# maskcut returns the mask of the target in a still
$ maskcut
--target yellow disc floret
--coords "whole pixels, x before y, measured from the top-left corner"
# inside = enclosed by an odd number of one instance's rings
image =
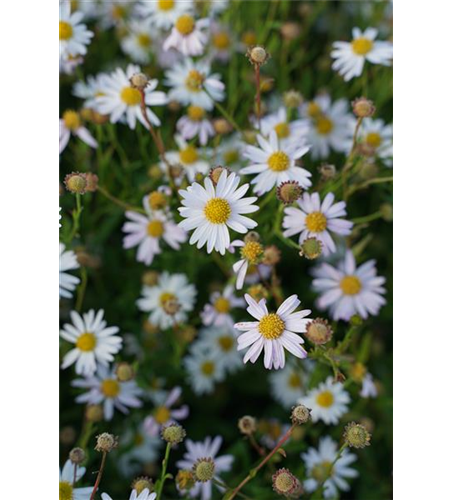
[[[192,105],[188,107],[187,113],[190,119],[194,121],[199,121],[203,119],[205,115],[205,110],[198,106]]]
[[[176,22],[175,25],[176,29],[184,36],[186,36],[190,34],[194,31],[195,27],[195,21],[192,16],[188,15],[189,14],[185,14],[181,16],[180,16]]]
[[[148,235],[154,238],[158,238],[162,236],[164,232],[164,227],[163,223],[159,220],[153,220],[148,223],[147,230]]]
[[[134,88],[130,87],[124,87],[121,92],[120,96],[122,101],[129,106],[134,106],[140,104],[141,100],[141,95],[140,91]]]
[[[306,226],[309,231],[317,233],[321,232],[325,230],[327,226],[327,220],[326,216],[322,213],[318,211],[312,212],[307,215],[305,221]]]
[[[327,408],[331,407],[334,402],[334,397],[332,393],[330,391],[326,390],[318,394],[316,400],[317,404],[322,407]]]
[[[302,383],[301,378],[299,374],[295,372],[293,372],[290,376],[288,380],[288,384],[290,388],[296,389],[302,387]]]
[[[187,147],[179,152],[180,157],[180,161],[184,164],[191,164],[197,161],[198,159],[198,154],[196,149],[192,146],[187,146]]]
[[[224,314],[229,312],[231,307],[230,302],[227,298],[221,296],[215,301],[214,305],[214,309],[215,308],[217,312],[222,313]]]
[[[320,116],[316,121],[316,128],[318,133],[322,135],[326,135],[330,133],[334,127],[332,120],[325,116]]]
[[[267,163],[269,167],[272,171],[279,172],[284,171],[288,169],[290,165],[290,159],[287,154],[282,151],[278,151],[271,154],[268,159]]]
[[[316,102],[312,101],[308,103],[307,108],[307,114],[312,118],[316,118],[323,113],[320,107]]]
[[[177,300],[177,298],[173,293],[167,292],[165,292],[160,295],[160,303],[162,306],[166,303]]]
[[[60,21],[59,24],[59,40],[67,40],[71,39],[73,34],[73,30],[72,25],[64,21]]]
[[[59,500],[72,500],[73,498],[73,488],[71,484],[69,482],[65,481],[60,481],[59,484]]]
[[[168,408],[164,406],[159,406],[155,411],[154,416],[156,421],[161,425],[167,422],[170,418],[170,412]]]
[[[63,113],[63,120],[66,127],[70,130],[75,130],[79,128],[81,124],[80,115],[75,111],[72,110],[68,110]]]
[[[189,72],[187,77],[185,81],[185,85],[188,90],[192,92],[197,92],[201,91],[203,83],[205,78],[203,74],[202,74],[198,71],[193,69]]]
[[[285,328],[285,324],[281,317],[273,312],[262,317],[259,322],[258,329],[261,335],[265,338],[270,340],[274,340],[278,338],[283,334]]]
[[[140,33],[137,37],[137,42],[139,46],[143,48],[147,48],[151,46],[152,41],[151,37],[148,34],[144,33]]]
[[[284,122],[278,123],[280,124],[275,125],[274,129],[279,139],[287,138],[290,134],[290,129],[288,124]]]
[[[174,0],[158,0],[158,8],[163,11],[168,11],[173,9],[174,7]]]
[[[367,144],[373,148],[378,148],[381,144],[382,140],[380,134],[376,132],[372,132],[368,133],[365,140]]]
[[[205,361],[201,366],[201,371],[204,375],[209,376],[210,376],[214,373],[215,367],[214,363],[211,361]]]
[[[218,342],[222,351],[227,352],[231,351],[234,345],[234,341],[232,337],[230,336],[222,336],[218,338]]]
[[[101,387],[102,393],[108,398],[113,398],[117,397],[120,392],[120,385],[116,380],[112,379],[104,379],[102,382]]]
[[[361,281],[357,277],[352,275],[348,275],[343,278],[340,283],[340,287],[344,294],[349,295],[355,295],[359,293],[362,287]]]
[[[93,351],[96,345],[96,337],[93,333],[89,332],[83,332],[78,338],[76,342],[76,347],[80,350],[84,352],[88,352]]]
[[[214,34],[212,38],[212,40],[213,44],[216,49],[223,50],[227,49],[230,45],[230,38],[227,32],[219,32],[215,34]]]
[[[254,264],[258,263],[261,258],[263,254],[263,249],[262,245],[258,242],[254,241],[247,241],[241,250],[241,254],[242,258],[246,259],[249,263]]]
[[[226,223],[229,218],[231,214],[231,208],[228,201],[222,198],[211,198],[206,204],[204,208],[204,212],[206,219],[210,222],[214,224],[222,224]]]
[[[353,52],[357,55],[363,56],[370,52],[372,50],[373,46],[373,41],[363,37],[359,37],[351,42]]]

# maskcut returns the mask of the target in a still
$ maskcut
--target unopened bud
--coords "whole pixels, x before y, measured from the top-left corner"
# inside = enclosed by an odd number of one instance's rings
[[[86,174],[77,172],[74,172],[67,175],[64,180],[65,185],[67,190],[73,193],[80,194],[85,194],[87,186]]]
[[[258,233],[255,231],[249,231],[244,238],[244,241],[247,242],[258,242],[260,241],[260,237]]]
[[[322,242],[314,237],[310,237],[305,240],[301,245],[299,255],[308,259],[308,260],[312,260],[317,258],[321,255],[322,251]]]
[[[93,173],[89,172],[85,174],[86,184],[86,191],[89,192],[94,192],[97,190],[98,186],[98,176]]]
[[[82,464],[86,458],[86,454],[84,450],[82,448],[76,447],[71,450],[69,454],[69,458],[72,463],[78,465]]]
[[[300,497],[303,492],[303,489],[300,482],[288,469],[282,468],[277,471],[272,477],[272,483],[274,491],[278,494],[286,497],[287,498],[296,498]]]
[[[303,102],[303,98],[301,94],[297,91],[293,90],[289,90],[283,94],[283,99],[284,105],[288,108],[295,108],[299,107],[302,103]]]
[[[131,483],[132,490],[136,490],[137,494],[138,495],[140,495],[146,488],[149,492],[153,492],[154,486],[152,479],[146,476],[141,476],[143,477],[138,477]]]
[[[256,420],[254,417],[246,415],[246,416],[241,417],[238,422],[238,427],[241,433],[245,435],[249,435],[253,434],[256,430],[257,426],[256,425]]]
[[[354,114],[359,118],[371,117],[375,112],[376,108],[373,102],[369,100],[364,97],[361,97],[356,99],[352,102],[352,106]]]
[[[181,443],[184,439],[186,435],[186,432],[183,427],[175,423],[172,423],[162,428],[161,433],[162,439],[168,443],[175,444]]]
[[[289,204],[293,203],[301,197],[302,191],[301,187],[297,181],[292,180],[290,181],[286,181],[281,183],[277,188],[277,196],[279,200],[285,204]]]
[[[147,86],[149,82],[149,81],[146,75],[142,73],[135,73],[129,80],[132,87],[137,89],[140,90],[144,90]]]
[[[209,172],[209,177],[212,181],[215,186],[216,186],[219,180],[221,175],[224,171],[229,172],[231,172],[227,168],[220,166],[219,166],[212,168]]]
[[[127,382],[133,380],[135,376],[135,372],[131,365],[129,363],[125,362],[120,362],[117,366],[115,371],[118,381],[123,382]]]
[[[281,35],[287,40],[294,40],[299,37],[299,36],[301,32],[301,28],[299,24],[295,22],[292,22],[288,21],[290,22],[285,22],[281,27]]]
[[[104,453],[108,453],[118,446],[118,438],[110,433],[103,433],[97,436],[97,442],[94,450]]]
[[[345,442],[349,447],[358,448],[363,448],[370,445],[371,435],[363,425],[351,422],[346,427],[343,435]]]
[[[291,420],[293,424],[301,425],[307,422],[308,422],[311,417],[311,410],[302,404],[298,404],[292,408],[291,416]]]
[[[273,266],[280,262],[281,258],[281,251],[274,245],[272,245],[265,248],[263,256],[262,263],[266,265]]]
[[[326,181],[335,177],[336,173],[336,169],[335,165],[331,164],[329,164],[323,163],[318,169],[318,170],[322,178],[322,180]]]
[[[318,345],[322,345],[327,343],[332,339],[333,331],[327,320],[321,318],[317,318],[306,325],[306,331],[304,335],[314,344]]]
[[[248,49],[246,54],[250,62],[255,65],[260,66],[266,63],[269,58],[270,58],[270,55],[263,46],[255,46],[253,47]]]
[[[254,300],[258,302],[262,299],[267,299],[269,294],[267,288],[261,284],[259,283],[254,285],[253,285],[248,288],[247,292]]]
[[[103,409],[101,405],[100,405],[94,404],[96,405],[88,405],[86,408],[85,413],[85,417],[87,421],[95,423],[99,422],[103,420]]]
[[[222,118],[218,118],[213,121],[213,126],[216,133],[219,134],[223,135],[228,133],[232,131],[232,127],[226,119]]]

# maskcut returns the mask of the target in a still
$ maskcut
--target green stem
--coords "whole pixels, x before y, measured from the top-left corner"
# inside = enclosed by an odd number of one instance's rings
[[[80,314],[82,307],[85,293],[87,284],[87,271],[85,267],[81,267],[81,275],[82,279],[77,291],[76,309]]]
[[[169,458],[169,456],[171,448],[171,443],[167,443],[164,460],[163,459],[162,466],[162,470],[157,492],[157,500],[160,500],[161,498],[163,488],[166,478],[166,474]]]
[[[71,243],[74,238],[78,233],[78,232],[80,225],[80,217],[83,210],[83,208],[81,202],[81,195],[78,193],[76,193],[76,207],[73,211],[72,213],[73,221],[72,229],[70,234],[68,238],[68,244]]]
[[[100,192],[111,201],[120,207],[125,210],[129,210],[137,212],[144,214],[146,214],[145,210],[141,208],[130,205],[117,198],[110,193],[107,189],[102,186],[98,185],[98,191]]]
[[[215,101],[205,87],[204,90],[206,93],[210,98],[214,104],[214,105],[223,116],[236,130],[238,132],[243,136],[243,132],[233,118],[219,102]]]
[[[352,219],[352,221],[354,224],[358,224],[370,222],[378,219],[382,217],[382,215],[381,211],[378,211],[374,213],[367,216]]]

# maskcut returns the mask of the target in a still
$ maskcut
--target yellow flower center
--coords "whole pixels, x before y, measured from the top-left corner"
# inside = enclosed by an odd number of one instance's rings
[[[149,203],[152,209],[155,210],[163,208],[166,206],[166,198],[164,194],[158,191],[154,191],[148,196]]]
[[[72,25],[64,21],[60,21],[59,24],[59,40],[67,40],[71,39],[73,34],[73,30]]]
[[[311,232],[319,233],[325,230],[327,226],[327,219],[323,213],[317,211],[310,213],[306,216],[305,222],[307,229]]]
[[[319,116],[322,112],[320,107],[316,102],[312,101],[308,103],[307,109],[307,113],[311,118],[315,118]]]
[[[193,69],[189,72],[187,77],[185,81],[185,85],[188,90],[192,92],[197,92],[201,91],[204,80],[204,75],[199,72],[198,71]]]
[[[244,33],[241,38],[242,43],[248,46],[251,46],[256,45],[257,41],[257,38],[255,33],[251,31],[248,31]]]
[[[301,377],[297,373],[293,372],[290,376],[288,380],[288,383],[289,387],[294,388],[292,389],[300,388],[302,385]]]
[[[229,218],[231,214],[231,208],[227,200],[220,198],[211,198],[206,204],[204,208],[204,213],[208,221],[214,224],[224,224]]]
[[[209,376],[211,376],[214,372],[215,366],[213,362],[211,361],[205,361],[201,366],[201,371],[204,375]]]
[[[158,7],[160,10],[167,11],[172,10],[174,7],[174,0],[158,0]]]
[[[356,380],[361,382],[366,374],[367,370],[364,364],[360,362],[357,362],[352,366],[351,370],[351,374],[352,378]]]
[[[79,114],[75,111],[71,110],[68,110],[63,113],[63,120],[66,127],[70,130],[75,130],[79,128],[81,124],[81,122]]]
[[[168,408],[164,406],[159,406],[155,411],[154,416],[156,421],[161,425],[165,423],[169,420],[170,416],[170,412]]]
[[[218,342],[221,348],[224,352],[229,352],[232,348],[234,344],[234,341],[232,337],[228,336],[223,336],[218,338]]]
[[[327,461],[323,461],[323,462],[316,464],[313,468],[311,472],[313,478],[320,483],[324,482],[332,475],[334,470],[331,462]]]
[[[84,352],[88,352],[93,351],[95,347],[97,342],[96,337],[93,333],[89,332],[83,332],[78,338],[76,342],[76,347],[80,350]]]
[[[148,34],[144,33],[140,33],[137,37],[137,42],[139,46],[143,48],[147,48],[151,46],[152,41],[151,37]]]
[[[197,161],[198,159],[198,154],[196,149],[192,146],[187,146],[187,147],[179,152],[180,157],[180,161],[184,164],[191,164]]]
[[[224,313],[228,313],[230,310],[230,301],[224,297],[220,297],[215,301],[214,308],[215,308],[217,312],[224,314]]]
[[[135,446],[141,446],[144,442],[144,438],[142,434],[136,434],[134,438],[134,442]]]
[[[326,135],[330,133],[332,130],[334,126],[333,122],[330,119],[325,116],[320,116],[316,121],[316,128],[318,133],[322,135]]]
[[[363,56],[364,55],[365,55],[372,50],[373,46],[373,41],[363,37],[361,37],[352,41],[351,45],[353,50],[355,54]]]
[[[329,390],[319,393],[316,399],[317,404],[322,407],[327,408],[331,407],[334,401],[334,397],[332,393]]]
[[[287,138],[290,134],[290,129],[288,124],[284,122],[281,122],[274,127],[274,129],[279,139]]]
[[[247,241],[241,249],[241,256],[249,262],[255,265],[259,260],[263,253],[263,248],[261,244],[257,242],[253,241]]]
[[[131,87],[124,87],[121,92],[120,96],[122,101],[129,106],[134,106],[140,104],[141,100],[141,96],[140,91],[136,89]]]
[[[117,397],[120,392],[120,385],[116,380],[112,379],[104,379],[101,385],[101,389],[106,398],[113,398]]]
[[[272,340],[279,338],[283,333],[285,328],[285,324],[283,320],[278,315],[274,313],[270,313],[262,317],[262,318],[259,322],[258,329],[262,336],[267,339]]]
[[[184,36],[186,36],[193,32],[195,28],[195,21],[192,16],[185,14],[181,16],[180,16],[176,22],[175,25],[176,29]]]
[[[214,47],[220,50],[224,50],[228,48],[230,45],[230,39],[228,33],[224,32],[220,32],[213,35],[213,39],[212,40]]]
[[[190,107],[189,105],[187,112],[190,119],[194,121],[199,121],[203,119],[205,115],[205,110],[199,106],[191,105]]]
[[[366,143],[370,146],[374,148],[376,148],[380,146],[382,141],[380,134],[376,132],[371,132],[367,134],[366,139]]]
[[[167,292],[165,292],[160,295],[160,303],[162,306],[170,301],[178,300],[177,299],[177,298],[173,293]]]
[[[282,151],[278,151],[271,154],[267,161],[269,167],[272,171],[279,172],[284,171],[288,169],[290,165],[290,160],[286,153]]]
[[[355,295],[359,293],[362,287],[361,282],[357,277],[352,275],[348,275],[343,278],[340,283],[340,287],[345,295]]]
[[[115,5],[112,9],[112,17],[117,20],[119,20],[125,17],[126,13],[126,8],[123,6],[119,5]]]
[[[163,223],[159,220],[153,220],[148,223],[147,230],[148,235],[154,238],[158,238],[162,236],[164,232],[164,227]]]
[[[71,484],[69,482],[65,481],[60,481],[59,484],[59,500],[72,500],[73,498],[73,488]]]
[[[230,151],[226,151],[223,153],[223,157],[226,164],[231,164],[237,162],[239,159],[239,154],[237,150],[228,150]]]

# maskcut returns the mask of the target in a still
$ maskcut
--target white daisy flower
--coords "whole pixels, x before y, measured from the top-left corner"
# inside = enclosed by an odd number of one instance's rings
[[[61,59],[60,57],[59,64],[59,69],[60,73],[68,75],[73,75],[77,67],[83,64],[84,60],[82,56],[72,56],[68,55],[67,59]]]
[[[147,286],[143,286],[142,293],[143,297],[137,301],[137,305],[140,310],[145,312],[149,312],[149,321],[154,325],[158,326],[163,329],[167,329],[177,324],[184,323],[187,318],[187,313],[193,310],[196,294],[196,290],[194,285],[189,283],[185,274],[175,274],[171,275],[166,271],[160,274],[157,285],[151,287]]]
[[[217,456],[223,440],[220,436],[213,438],[207,436],[203,442],[194,442],[189,438],[185,442],[187,452],[184,454],[183,459],[176,462],[176,466],[180,469],[185,469],[192,470],[197,461],[203,459],[212,459],[215,464],[215,471],[214,478],[220,481],[219,474],[223,472],[227,472],[231,469],[234,458],[232,455],[227,455]],[[213,480],[203,482],[196,482],[195,486],[190,491],[190,497],[199,497],[203,500],[210,500],[212,497],[212,488]]]
[[[270,450],[273,449],[280,440],[286,433],[289,430],[290,426],[289,424],[282,424],[281,421],[275,418],[269,418],[271,419],[259,420],[259,429],[263,434],[260,440],[261,443]]]
[[[225,376],[225,366],[221,361],[218,353],[209,348],[204,348],[206,346],[193,344],[193,348],[190,350],[188,355],[184,358],[183,363],[188,376],[188,380],[192,389],[197,395],[208,394],[212,393],[216,383],[224,380]]]
[[[348,112],[349,106],[347,100],[340,99],[332,103],[330,95],[323,94],[318,96],[312,101],[302,106],[302,115],[306,117],[310,126],[308,136],[308,140],[311,145],[311,149],[310,153],[313,159],[326,158],[329,156],[331,150],[342,153],[349,152],[352,145],[355,121],[352,115]]]
[[[256,270],[258,281],[260,277],[259,274],[260,270],[257,266],[263,254],[263,246],[257,241],[251,240],[247,241],[239,240],[234,240],[231,244],[228,250],[235,254],[235,248],[240,248],[241,259],[233,264],[233,270],[237,277],[236,280],[236,289],[241,290],[246,279],[250,266],[253,266]]]
[[[283,147],[293,142],[303,142],[303,139],[306,139],[309,131],[309,126],[305,120],[296,120],[289,123],[286,107],[281,106],[277,111],[264,117],[260,121],[260,131],[263,136],[268,137],[273,130],[274,130],[280,143]]]
[[[215,136],[215,131],[209,119],[205,118],[205,111],[202,107],[190,105],[187,110],[187,115],[182,116],[178,121],[176,125],[177,129],[185,140],[190,140],[197,136],[199,137],[199,141],[202,146],[206,145],[210,137]]]
[[[243,234],[257,226],[256,222],[242,215],[252,213],[260,208],[253,204],[257,197],[242,198],[250,186],[246,184],[238,188],[240,179],[235,173],[229,173],[225,170],[221,175],[216,186],[207,176],[204,180],[204,187],[195,182],[185,190],[180,190],[179,193],[183,199],[181,203],[183,206],[178,209],[184,220],[178,224],[187,231],[195,229],[189,241],[190,245],[197,243],[198,249],[207,244],[207,252],[211,253],[213,249],[224,255],[226,250],[230,245],[230,237],[228,228]]]
[[[390,67],[393,55],[393,47],[391,42],[375,40],[378,34],[377,28],[368,28],[363,32],[358,28],[354,27],[352,31],[353,38],[352,42],[348,42],[338,41],[333,43],[333,50],[330,54],[334,60],[332,68],[337,71],[343,76],[345,81],[349,81],[354,77],[361,76],[364,66],[366,60],[374,64],[379,64]]]
[[[149,20],[151,24],[160,29],[167,30],[176,22],[179,17],[188,12],[191,12],[193,8],[193,4],[192,0],[158,0],[154,1],[142,0],[137,4],[137,10],[139,14]]]
[[[146,488],[143,490],[138,494],[136,489],[133,489],[130,495],[129,500],[155,500],[157,496],[158,495],[154,492],[152,493]],[[103,500],[114,500],[106,493],[102,493],[101,498]]]
[[[338,424],[340,418],[347,412],[350,401],[350,397],[347,391],[345,391],[341,383],[335,383],[332,377],[328,377],[326,381],[319,384],[319,386],[309,391],[305,396],[301,397],[299,401],[306,406],[311,409],[311,417],[313,422],[322,421],[327,425]]]
[[[178,151],[168,151],[166,154],[167,161],[172,165],[179,165],[183,168],[183,172],[189,181],[193,183],[198,173],[205,175],[209,172],[210,166],[208,162],[201,158],[199,151],[195,146],[191,145],[180,135],[175,135],[175,141],[179,149]],[[160,162],[160,167],[163,172],[167,172],[167,165],[164,161]],[[181,182],[183,177],[177,179],[178,184]]]
[[[108,75],[105,73],[100,73],[94,76],[91,75],[87,76],[86,81],[79,80],[74,84],[73,91],[73,95],[84,100],[83,106],[88,109],[97,110],[97,97],[102,96],[104,91],[105,83],[105,79]]]
[[[88,30],[85,24],[81,24],[83,17],[83,12],[73,12],[71,15],[71,5],[69,0],[60,0],[59,11],[59,38],[60,60],[66,60],[70,57],[74,57],[80,55],[84,55],[88,52],[86,47],[90,42],[94,34]]]
[[[91,19],[89,20],[96,18],[98,14],[98,2],[87,2],[83,0],[70,0],[72,10],[82,11],[85,20]]]
[[[254,191],[259,195],[269,191],[274,187],[285,181],[295,180],[304,188],[311,186],[311,173],[303,168],[296,166],[296,161],[309,151],[309,147],[302,140],[298,143],[291,143],[284,146],[279,143],[276,132],[272,130],[269,136],[269,142],[260,135],[257,135],[257,140],[260,148],[250,145],[245,146],[244,156],[252,162],[251,165],[241,169],[241,174],[258,174],[250,183],[255,184]]]
[[[207,7],[209,10],[209,17],[214,17],[222,12],[227,8],[229,4],[229,0],[198,0],[196,3],[198,8],[203,8]]]
[[[115,366],[110,369],[104,366],[100,365],[95,375],[81,379],[76,379],[72,382],[72,386],[78,388],[88,389],[88,392],[77,396],[75,400],[77,403],[98,404],[103,404],[104,419],[109,422],[113,417],[115,408],[125,414],[129,413],[128,408],[138,408],[143,405],[139,398],[143,393],[142,389],[138,387],[135,380],[124,382],[119,381],[115,373]]]
[[[146,215],[132,211],[126,211],[125,215],[130,220],[124,224],[122,228],[126,235],[123,240],[123,247],[127,249],[138,246],[137,257],[137,261],[149,265],[153,262],[154,257],[162,252],[160,245],[161,240],[165,241],[170,247],[176,250],[180,250],[180,244],[186,241],[187,236],[185,231],[178,226],[173,220],[171,214],[158,210],[150,210],[147,195],[143,200],[143,205],[146,211]]]
[[[362,383],[362,387],[360,392],[360,396],[364,398],[373,398],[377,397],[378,393],[377,388],[374,382],[372,375],[368,372],[364,377]]]
[[[72,324],[65,324],[60,332],[60,336],[69,342],[75,344],[75,348],[68,352],[63,359],[62,370],[75,363],[75,370],[77,374],[87,376],[93,375],[97,368],[97,364],[106,366],[114,360],[114,354],[118,353],[122,345],[122,337],[115,335],[119,332],[119,328],[115,326],[107,327],[107,322],[103,319],[104,311],[100,309],[96,314],[93,309],[81,316],[75,310],[70,313]]]
[[[151,52],[158,36],[152,27],[149,20],[138,20],[132,19],[129,25],[129,34],[121,40],[121,47],[124,53],[128,55],[134,62],[145,64],[149,63],[151,56]]]
[[[210,38],[211,55],[213,58],[222,62],[227,62],[238,47],[230,31],[226,25],[221,25],[217,22],[211,22],[210,30],[211,40]]]
[[[224,98],[224,85],[220,80],[220,76],[218,73],[210,75],[210,66],[207,62],[199,61],[195,62],[188,57],[165,73],[166,79],[165,84],[171,87],[168,96],[169,100],[174,100],[185,106],[192,105],[198,106],[210,111],[214,106],[213,101],[222,101]]]
[[[268,369],[279,369],[285,366],[284,347],[295,356],[302,359],[307,357],[307,353],[301,346],[305,341],[293,332],[301,333],[306,331],[306,326],[310,319],[306,317],[312,312],[310,310],[294,311],[301,304],[296,295],[292,295],[281,304],[275,313],[269,313],[266,306],[266,299],[261,299],[258,304],[250,295],[245,294],[245,299],[249,306],[246,311],[258,321],[237,323],[233,326],[238,330],[244,332],[238,338],[238,350],[249,348],[243,359],[245,364],[249,360],[254,364],[264,349],[264,366]]]
[[[232,328],[234,324],[234,321],[231,315],[231,309],[236,308],[245,308],[245,302],[243,298],[239,298],[234,295],[234,289],[232,285],[225,286],[224,292],[214,292],[210,297],[210,303],[205,305],[203,310],[201,313],[201,317],[204,325],[219,327],[224,326]]]
[[[336,251],[336,245],[330,234],[330,232],[343,236],[350,234],[353,226],[352,222],[340,218],[346,215],[346,203],[343,201],[334,203],[334,194],[330,192],[325,197],[322,203],[318,192],[310,194],[305,192],[300,200],[296,201],[300,208],[288,207],[284,210],[285,215],[283,220],[284,236],[289,237],[299,233],[299,244],[303,243],[307,238],[314,237],[322,242],[322,254],[327,255]]]
[[[229,373],[234,373],[238,369],[243,368],[243,364],[242,359],[236,348],[237,337],[235,331],[228,327],[225,326],[221,327],[213,327],[200,329],[199,338],[196,343],[196,347],[211,353],[214,359],[223,366],[225,371]]]
[[[72,297],[72,292],[80,282],[79,278],[66,272],[67,271],[80,268],[80,265],[77,260],[75,253],[71,250],[65,251],[65,245],[60,242],[59,247],[60,262],[59,285],[59,297],[70,298]]]
[[[392,165],[393,149],[393,128],[392,124],[386,125],[383,120],[379,119],[373,120],[370,118],[364,118],[359,130],[358,137],[359,142],[374,156],[380,159],[386,166],[391,167]]]
[[[180,420],[186,419],[189,413],[189,409],[187,405],[184,405],[177,409],[173,409],[171,408],[181,396],[182,390],[180,387],[176,387],[171,390],[163,402],[155,408],[151,415],[145,418],[143,426],[146,433],[151,436],[158,436],[163,426],[167,425],[171,423],[176,423]]]
[[[308,379],[308,374],[312,369],[312,365],[307,359],[302,367],[298,366],[293,362],[289,362],[283,369],[269,373],[270,390],[273,398],[280,403],[283,407],[288,409],[295,405],[300,398],[304,395],[307,387]]]
[[[306,466],[307,472],[310,477],[304,483],[305,490],[310,493],[316,491],[321,483],[328,477],[324,483],[323,497],[327,499],[332,498],[337,498],[340,491],[348,491],[350,488],[345,479],[353,478],[358,476],[358,472],[348,466],[355,461],[357,457],[346,448],[342,453],[341,457],[334,463],[332,470],[331,467],[336,458],[338,451],[338,446],[330,436],[320,438],[318,450],[311,446],[306,453],[301,454]]]
[[[125,27],[126,21],[130,14],[134,1],[135,0],[110,0],[106,1],[101,1],[97,4],[100,6],[98,17],[100,28],[106,29],[117,26],[122,28]]]
[[[86,471],[85,467],[78,466],[75,472],[75,465],[69,460],[67,460],[63,467],[63,469],[59,471],[59,496],[60,500],[89,500],[92,493],[93,487],[74,488],[74,483],[80,480],[84,475]]]
[[[103,91],[103,95],[98,96],[96,100],[97,109],[101,114],[110,115],[110,122],[115,123],[124,118],[131,129],[135,128],[137,119],[146,127],[148,127],[141,111],[141,94],[139,90],[132,87],[129,79],[135,74],[141,72],[140,67],[136,65],[129,64],[125,72],[122,68],[117,68],[114,72],[106,76]],[[158,80],[152,79],[144,90],[147,116],[152,124],[157,126],[160,125],[160,120],[148,106],[162,105],[167,103],[167,99],[165,93],[160,91],[155,91],[158,84]]]
[[[321,294],[317,302],[319,309],[329,309],[333,319],[348,321],[355,313],[365,319],[370,315],[377,315],[381,307],[387,302],[382,296],[385,292],[383,285],[386,278],[377,276],[377,271],[375,265],[375,260],[370,260],[357,267],[352,251],[348,250],[343,261],[336,268],[327,263],[323,263],[314,270],[315,279],[313,281],[313,289]]]
[[[71,110],[66,110],[59,122],[59,153],[61,154],[67,145],[70,139],[71,133],[79,138],[89,146],[93,148],[97,148],[98,144],[86,127],[82,126],[81,118],[78,112]]]
[[[216,151],[217,155],[215,158],[214,163],[230,168],[237,171],[242,165],[242,157],[245,145],[241,140],[238,133],[234,133],[226,138],[221,137],[221,141]]]
[[[204,30],[206,30],[210,22],[207,18],[196,20],[189,14],[183,14],[175,21],[170,34],[163,44],[163,49],[166,51],[172,48],[177,50],[186,56],[198,56],[203,53],[205,44],[207,43],[208,37]]]

